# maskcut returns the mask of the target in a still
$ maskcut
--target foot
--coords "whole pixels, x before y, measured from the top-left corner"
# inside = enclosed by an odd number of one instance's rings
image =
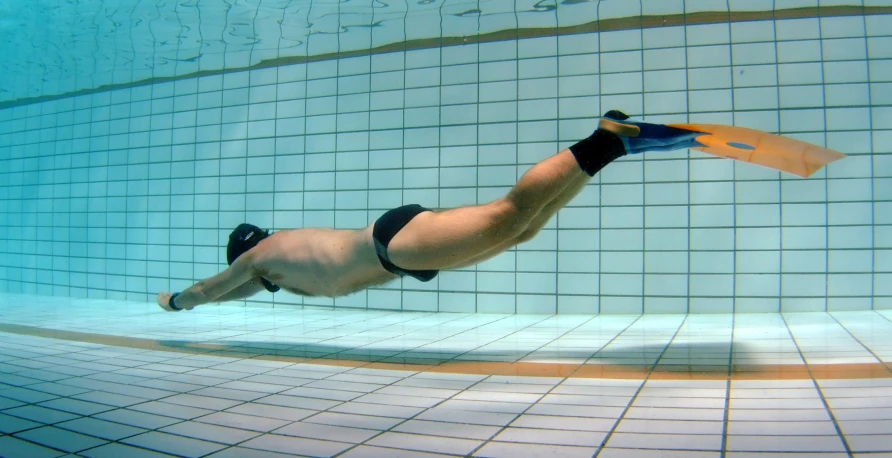
[[[610,132],[618,136],[622,141],[628,154],[636,154],[648,151],[666,151],[704,146],[694,140],[705,133],[676,128],[658,124],[628,121],[629,116],[618,110],[611,110],[601,118],[598,129]]]

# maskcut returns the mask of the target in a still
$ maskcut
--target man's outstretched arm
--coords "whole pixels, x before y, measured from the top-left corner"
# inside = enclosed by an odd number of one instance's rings
[[[177,295],[175,299],[175,308],[188,310],[200,305],[214,301],[248,282],[256,275],[253,266],[253,257],[246,252],[224,271],[213,277],[202,280]],[[159,293],[158,298],[158,304],[166,310],[171,311],[175,310],[170,304],[171,293]]]
[[[219,303],[244,299],[248,298],[258,293],[265,291],[265,289],[261,283],[257,278],[254,278],[212,301]]]

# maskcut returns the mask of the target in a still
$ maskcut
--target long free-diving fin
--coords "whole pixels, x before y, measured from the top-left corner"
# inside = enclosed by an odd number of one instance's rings
[[[703,133],[694,139],[701,146],[692,146],[693,149],[718,156],[755,164],[807,178],[830,163],[846,157],[841,153],[793,139],[746,128],[706,124],[671,124],[670,127]]]

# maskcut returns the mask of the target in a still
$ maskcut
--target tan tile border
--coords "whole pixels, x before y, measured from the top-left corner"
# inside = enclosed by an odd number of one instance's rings
[[[328,53],[311,56],[297,56],[268,59],[251,66],[231,69],[205,70],[177,76],[150,78],[141,81],[108,85],[61,94],[43,96],[0,102],[0,109],[71,97],[206,76],[210,76],[280,66],[389,53],[394,52],[456,46],[478,43],[505,41],[523,38],[533,38],[613,31],[656,28],[678,26],[744,22],[770,20],[883,15],[892,13],[892,6],[830,6],[826,7],[809,7],[767,11],[717,12],[702,12],[687,14],[643,16],[597,20],[574,26],[513,29],[460,37],[445,37],[413,40],[379,46],[368,49]]]
[[[0,323],[0,332],[146,350],[161,351],[274,361],[359,368],[421,372],[540,377],[624,379],[687,380],[799,380],[824,379],[883,379],[892,378],[892,363],[773,365],[697,366],[673,365],[628,365],[469,361],[431,361],[427,363],[416,363],[368,361],[361,358],[349,359],[316,358],[299,356],[295,353],[260,349],[233,350],[229,345],[206,343],[193,343],[178,341],[170,341],[41,328],[33,326]]]

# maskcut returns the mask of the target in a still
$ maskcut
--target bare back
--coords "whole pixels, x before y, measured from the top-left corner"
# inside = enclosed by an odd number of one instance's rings
[[[382,267],[376,255],[371,226],[360,230],[341,230],[322,228],[308,228],[276,232],[257,245],[252,251],[257,250],[257,269],[259,275],[293,293],[301,295],[334,297],[344,295],[397,278]]]

